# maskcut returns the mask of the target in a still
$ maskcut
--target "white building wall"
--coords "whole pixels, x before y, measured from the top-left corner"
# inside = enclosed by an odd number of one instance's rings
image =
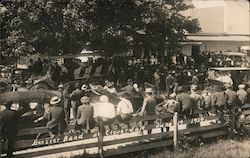
[[[241,46],[247,45],[250,43],[248,42],[244,42],[228,41],[203,41],[201,46],[200,49],[202,51],[230,51],[237,52],[239,51]]]

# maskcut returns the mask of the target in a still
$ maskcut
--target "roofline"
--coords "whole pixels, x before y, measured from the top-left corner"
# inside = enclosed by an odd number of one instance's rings
[[[220,33],[199,33],[195,34],[189,33],[191,34],[186,34],[186,36],[249,36],[250,38],[250,34],[234,34]]]

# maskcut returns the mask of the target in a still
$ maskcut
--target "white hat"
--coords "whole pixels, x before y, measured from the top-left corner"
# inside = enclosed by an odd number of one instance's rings
[[[145,93],[153,93],[154,92],[152,88],[146,88],[145,91]]]
[[[85,90],[89,87],[85,84],[84,84],[81,86],[81,90]]]
[[[58,96],[55,96],[51,98],[50,103],[52,105],[58,104],[61,100]]]
[[[36,102],[32,102],[29,104],[31,109],[33,109],[38,106],[38,103]]]
[[[62,88],[65,87],[61,84],[57,86],[60,88]]]
[[[109,99],[106,95],[102,95],[101,97],[100,95],[100,101],[103,102],[108,102],[109,100]]]
[[[245,85],[243,84],[241,84],[239,85],[238,86],[239,89],[244,89],[245,87]]]

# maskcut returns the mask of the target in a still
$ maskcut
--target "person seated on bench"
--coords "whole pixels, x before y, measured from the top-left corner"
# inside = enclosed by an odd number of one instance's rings
[[[49,129],[49,134],[52,138],[56,135],[62,135],[64,131],[65,130],[67,125],[66,125],[64,109],[61,107],[60,106],[61,99],[57,96],[55,96],[51,98],[50,103],[51,107],[49,107],[48,112],[44,114],[45,115],[41,117],[34,121],[35,123],[42,120],[46,118],[48,119],[47,126]]]
[[[98,118],[101,120],[105,123],[112,121],[112,120],[115,116],[115,108],[113,104],[109,102],[109,98],[105,95],[101,95],[103,96],[100,96],[100,103],[101,101],[99,108],[99,113]]]
[[[132,113],[134,112],[132,103],[128,100],[128,94],[125,92],[120,92],[118,93],[120,101],[117,106],[116,116],[118,120],[122,121],[126,121],[132,118]]]
[[[91,106],[89,102],[90,102],[90,98],[86,96],[83,96],[81,99],[81,101],[82,105],[78,107],[77,115],[76,126],[75,128],[77,129],[86,130],[88,133],[94,126],[94,120],[93,116],[94,112],[93,106]]]

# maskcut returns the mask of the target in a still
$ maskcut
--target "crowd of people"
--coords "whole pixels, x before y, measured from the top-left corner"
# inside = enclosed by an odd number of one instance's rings
[[[80,130],[88,132],[96,126],[101,121],[105,123],[122,122],[128,122],[132,117],[139,116],[179,112],[184,119],[193,116],[196,111],[212,111],[216,114],[222,113],[226,110],[230,110],[250,102],[250,86],[245,83],[241,83],[237,85],[237,89],[231,84],[227,84],[223,86],[213,86],[207,82],[207,70],[215,60],[220,60],[216,63],[223,65],[230,59],[224,58],[222,54],[220,58],[214,58],[215,54],[208,52],[202,54],[195,59],[179,53],[160,60],[152,56],[148,58],[139,59],[132,56],[122,57],[115,57],[111,60],[106,59],[101,60],[103,65],[105,60],[114,67],[106,76],[106,80],[104,84],[90,83],[86,84],[76,83],[73,88],[65,82],[61,82],[58,87],[59,96],[55,96],[51,98],[49,107],[37,104],[33,107],[30,105],[27,109],[32,111],[32,115],[17,115],[15,111],[11,109],[11,103],[5,103],[5,109],[0,114],[0,137],[8,139],[9,143],[8,156],[12,156],[14,137],[16,135],[18,128],[17,122],[24,120],[21,116],[32,116],[32,122],[36,124],[46,119],[46,124],[50,132],[50,136],[62,135],[69,124],[75,124],[75,130]],[[57,71],[55,78],[66,75],[69,69],[56,64],[53,71]],[[42,73],[44,64],[39,60],[30,68],[37,73]],[[205,63],[203,58],[209,59]],[[229,61],[231,65],[234,60]],[[41,67],[38,69],[33,67]]]

